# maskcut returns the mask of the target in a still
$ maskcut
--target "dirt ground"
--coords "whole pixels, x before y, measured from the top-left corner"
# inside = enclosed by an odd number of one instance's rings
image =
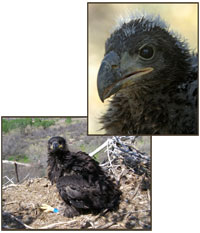
[[[2,229],[79,229],[142,229],[151,230],[151,195],[150,186],[145,186],[146,182],[150,182],[150,178],[145,177],[145,174],[141,175],[137,175],[133,171],[122,164],[120,169],[123,173],[120,178],[120,189],[122,193],[119,209],[111,212],[101,213],[97,215],[88,214],[72,218],[67,218],[58,213],[46,213],[41,210],[40,207],[44,203],[58,209],[62,205],[62,201],[57,192],[55,185],[51,185],[47,178],[36,178],[27,180],[21,184],[9,186],[2,190],[3,198],[3,203],[2,207],[3,213]]]

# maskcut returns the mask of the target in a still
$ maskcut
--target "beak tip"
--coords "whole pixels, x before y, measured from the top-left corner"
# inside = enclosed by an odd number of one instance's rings
[[[113,51],[110,51],[109,53],[105,55],[103,61],[102,61],[98,72],[97,79],[97,85],[99,97],[102,103],[104,103],[104,100],[111,96],[110,94],[106,93],[105,92],[106,89],[117,80],[113,72],[113,67],[112,69],[113,64],[117,66],[119,66],[120,59],[118,55]],[[116,74],[116,69],[115,72]]]
[[[99,81],[97,86],[98,88],[98,94],[101,101],[102,102],[104,103],[105,97],[104,99],[103,92],[103,88],[99,85]]]
[[[98,94],[100,99],[103,104],[104,102],[105,99],[103,94],[102,91],[101,92],[98,88]]]
[[[104,98],[102,97],[100,97],[101,102],[104,103]]]

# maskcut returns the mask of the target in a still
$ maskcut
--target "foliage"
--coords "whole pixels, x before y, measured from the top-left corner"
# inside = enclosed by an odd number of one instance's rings
[[[65,124],[70,124],[72,121],[71,117],[67,117],[65,121],[67,123]]]
[[[51,127],[50,126],[55,124],[55,121],[53,120],[45,120],[38,118],[34,118],[34,121],[33,126],[38,127],[42,126],[44,129],[49,128],[47,127]]]
[[[10,131],[11,130],[18,128],[24,128],[28,125],[32,125],[32,118],[20,118],[16,119],[8,119],[10,120],[4,119],[2,120],[3,132],[6,133]]]
[[[3,132],[6,133],[7,133],[12,130],[18,128],[23,129],[27,127],[28,125],[36,127],[38,127],[42,126],[44,129],[50,127],[50,126],[55,124],[55,121],[53,120],[46,120],[39,118],[19,118],[15,119],[4,119],[2,120]]]
[[[26,163],[30,162],[30,161],[27,155],[16,155],[14,156],[15,155],[11,156],[7,159],[9,160],[12,161],[23,162],[21,163]]]

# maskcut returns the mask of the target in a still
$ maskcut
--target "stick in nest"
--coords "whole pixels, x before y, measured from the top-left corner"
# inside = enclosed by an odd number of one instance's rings
[[[59,222],[55,223],[45,226],[38,228],[41,229],[51,229],[59,225],[69,225],[69,224],[77,222],[77,220],[70,220],[72,221],[63,222]]]
[[[21,224],[27,229],[35,229],[33,228],[28,225],[24,223],[16,217],[13,215],[7,212],[3,212],[2,215],[8,217],[12,218],[11,219],[16,221]]]
[[[135,187],[135,191],[131,199],[133,200],[136,196],[138,192],[144,178],[145,174],[143,174],[140,178],[139,182],[136,188]]]

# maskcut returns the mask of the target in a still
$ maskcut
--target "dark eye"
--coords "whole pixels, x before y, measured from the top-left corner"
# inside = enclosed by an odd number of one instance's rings
[[[154,54],[154,48],[151,46],[145,46],[139,50],[139,54],[141,58],[142,57],[144,59],[148,60],[152,58]]]

